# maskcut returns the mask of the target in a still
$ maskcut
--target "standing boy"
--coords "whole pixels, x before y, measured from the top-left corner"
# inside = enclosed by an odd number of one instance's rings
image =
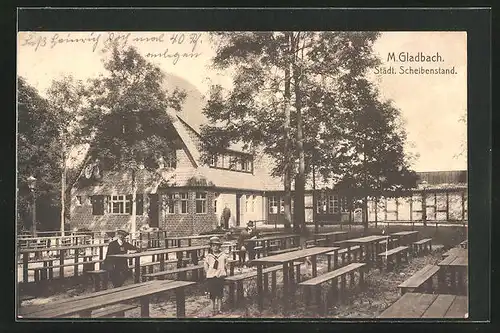
[[[221,313],[224,283],[224,277],[227,276],[228,257],[225,253],[221,251],[221,247],[222,243],[218,236],[210,237],[209,245],[210,243],[210,251],[204,260],[204,268],[207,279],[207,284],[213,309],[213,314]]]

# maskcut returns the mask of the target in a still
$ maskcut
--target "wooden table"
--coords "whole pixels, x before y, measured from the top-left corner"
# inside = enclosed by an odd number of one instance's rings
[[[346,231],[333,231],[331,232],[324,232],[315,234],[315,240],[319,238],[326,238],[328,246],[332,246],[334,241],[340,240],[339,237],[340,236],[345,239],[347,238],[348,232]]]
[[[210,239],[210,238],[215,236],[220,237],[224,235],[218,234],[213,234],[211,235],[202,235],[186,236],[170,237],[166,237],[165,240],[166,244],[165,246],[166,248],[173,247],[182,247],[182,245],[183,241],[187,241],[187,246],[192,246],[192,240],[203,239]]]
[[[285,313],[289,304],[290,272],[293,274],[293,262],[307,257],[311,257],[312,271],[312,276],[317,277],[317,255],[324,254],[337,249],[333,247],[313,247],[305,249],[289,252],[253,260],[257,267],[257,282],[258,302],[259,310],[262,311],[264,298],[263,291],[263,273],[262,273],[264,265],[277,264],[283,265],[283,286],[284,308]]]
[[[270,250],[270,243],[273,241],[280,241],[280,249],[285,249],[290,248],[293,246],[299,246],[300,240],[300,235],[290,234],[288,235],[277,235],[271,236],[259,237],[255,239],[246,239],[245,242],[246,243],[254,242],[257,246],[259,243],[262,245],[265,256]]]
[[[446,276],[448,275],[450,279],[450,291],[454,293],[459,292],[465,292],[467,291],[464,284],[464,278],[467,274],[468,260],[468,256],[466,252],[454,252],[437,264],[440,268],[438,274],[438,285],[440,291],[446,290],[448,286],[445,283]]]
[[[177,247],[164,249],[122,254],[111,255],[108,257],[117,258],[123,258],[130,259],[134,261],[134,282],[138,284],[141,280],[140,258],[142,257],[151,255],[152,259],[156,257],[159,258],[160,271],[164,270],[165,266],[165,260],[169,253],[176,253],[178,261],[178,268],[181,268],[183,265],[183,253],[186,252],[191,256],[191,260],[194,265],[198,264],[198,250],[205,250],[211,248],[208,244],[206,245],[202,245],[186,247]]]
[[[390,240],[395,243],[394,247],[403,246],[407,245],[418,240],[418,231],[400,231],[402,232],[398,232],[390,234]]]
[[[345,240],[345,243],[349,245],[347,246],[358,245],[361,247],[361,255],[364,259],[368,266],[376,262],[376,257],[378,253],[377,249],[379,248],[378,243],[384,240],[388,240],[389,236],[373,235],[371,236],[367,236],[359,238]]]
[[[184,288],[193,284],[195,282],[164,280],[155,280],[147,282],[120,287],[80,296],[73,297],[56,302],[35,306],[24,307],[20,309],[20,318],[67,318],[72,315],[78,314],[81,318],[91,318],[92,310],[136,299],[139,299],[141,304],[141,317],[149,317],[149,303],[150,297],[170,290],[174,290],[176,295],[177,317],[181,318],[185,316],[185,299]]]
[[[460,318],[464,319],[468,311],[468,301],[466,296],[432,294],[410,293],[406,293],[382,313],[378,318]]]

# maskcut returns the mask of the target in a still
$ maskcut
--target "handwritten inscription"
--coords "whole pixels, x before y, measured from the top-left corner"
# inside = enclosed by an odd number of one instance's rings
[[[171,59],[173,64],[177,64],[180,59],[191,59],[199,57],[202,53],[196,52],[198,47],[202,42],[201,33],[162,33],[142,35],[131,33],[109,32],[105,33],[95,32],[86,34],[58,33],[50,34],[30,33],[24,35],[19,46],[32,47],[36,51],[42,48],[56,49],[59,45],[68,44],[79,46],[83,46],[90,45],[92,53],[101,48],[106,48],[112,45],[122,48],[132,45],[157,45],[162,48],[158,51],[146,52],[146,58],[156,58]]]

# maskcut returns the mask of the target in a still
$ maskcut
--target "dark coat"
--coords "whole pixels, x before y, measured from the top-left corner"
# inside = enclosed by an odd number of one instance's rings
[[[122,254],[126,254],[128,250],[138,250],[135,246],[123,240],[123,244],[120,246],[117,240],[113,240],[108,244],[108,248],[104,265],[108,270],[118,269],[123,270],[127,270],[128,268],[127,259],[123,258],[116,258],[108,257],[109,255]]]
[[[254,246],[255,246],[255,242],[245,242],[245,241],[250,239],[255,236],[259,236],[254,228],[250,233],[248,229],[244,229],[240,234],[238,240],[238,249],[241,249],[242,245],[243,247],[244,245],[247,250],[253,250]]]

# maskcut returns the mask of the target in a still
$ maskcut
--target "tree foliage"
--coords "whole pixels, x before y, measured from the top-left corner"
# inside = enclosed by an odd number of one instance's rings
[[[60,166],[58,162],[59,151],[58,138],[58,130],[53,118],[48,101],[39,95],[38,91],[27,83],[24,78],[18,76],[18,117],[17,150],[18,204],[18,216],[24,226],[31,226],[31,210],[29,206],[32,200],[27,180],[31,175],[37,179],[36,185],[37,205],[39,212],[37,219],[42,226],[50,224],[53,211],[58,209],[59,201],[58,191]]]
[[[299,168],[292,170],[295,176],[310,174],[313,165],[324,178],[334,186],[351,189],[353,194],[358,193],[371,194],[381,176],[386,177],[385,188],[394,189],[411,186],[412,180],[408,162],[403,151],[406,135],[399,119],[399,111],[388,101],[382,101],[376,88],[366,77],[369,70],[380,63],[373,51],[373,44],[380,34],[372,32],[294,32],[287,39],[287,32],[246,32],[241,33],[225,32],[212,34],[217,53],[213,60],[214,67],[234,73],[232,87],[227,91],[219,86],[212,87],[210,98],[204,111],[211,123],[201,129],[207,140],[205,146],[206,158],[235,142],[243,142],[248,148],[262,151],[274,159],[275,165],[271,171],[274,176],[282,176],[288,161],[299,161]],[[287,63],[287,55],[290,55],[291,76],[290,145],[285,148],[286,136],[285,90]],[[296,203],[303,195],[303,185],[296,181]],[[295,211],[304,209],[302,202]]]
[[[122,51],[115,47],[111,51],[110,57],[105,62],[106,74],[92,80],[86,92],[86,103],[85,112],[82,119],[81,138],[92,145],[92,149],[96,158],[109,170],[137,169],[140,165],[144,165],[147,169],[156,169],[160,158],[167,156],[171,150],[172,134],[170,130],[172,119],[166,110],[170,109],[179,110],[186,93],[176,90],[168,95],[163,86],[164,75],[159,68],[145,60],[135,49],[131,47]]]

